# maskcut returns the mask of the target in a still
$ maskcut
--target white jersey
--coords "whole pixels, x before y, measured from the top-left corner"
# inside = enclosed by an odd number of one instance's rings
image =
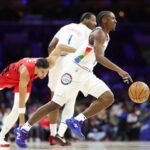
[[[85,95],[83,96],[91,95],[97,98],[98,98],[104,93],[107,91],[110,91],[109,87],[101,80],[97,77],[94,75],[93,71],[91,71],[96,63],[97,63],[96,60],[93,46],[91,46],[88,44],[88,40],[87,39],[84,43],[75,53],[68,55],[65,61],[68,61],[65,66],[62,70],[58,79],[57,84],[55,88],[54,97],[53,95],[52,101],[53,101],[61,106],[62,106],[70,101],[73,96],[73,95],[78,93],[80,91]],[[109,38],[108,39],[104,44],[103,46],[103,50],[104,52],[108,44]]]
[[[87,40],[88,39],[91,32],[91,31],[88,27],[81,23],[80,24],[72,23],[63,27],[56,33],[55,37],[59,40],[57,45],[60,44],[62,44],[70,47],[75,49],[76,51],[83,43],[83,42]],[[49,80],[48,85],[53,92],[55,88],[56,87],[58,78],[61,70],[66,66],[66,61],[67,57],[66,55],[70,53],[62,52],[61,56],[57,59],[55,66],[51,69],[50,68],[49,75]]]
[[[82,46],[72,55],[73,57],[73,61],[80,66],[86,69],[87,68],[89,70],[93,70],[93,68],[97,63],[95,55],[93,46],[89,45],[89,43],[87,39]],[[109,34],[108,36],[108,40],[106,40],[103,46],[103,51],[105,51],[107,47],[109,40]],[[100,28],[102,27],[97,27]]]
[[[56,33],[55,37],[59,39],[59,40],[57,45],[62,44],[69,46],[77,50],[83,43],[86,39],[87,40],[92,30],[91,31],[88,27],[81,23],[80,24],[72,23],[63,27]]]

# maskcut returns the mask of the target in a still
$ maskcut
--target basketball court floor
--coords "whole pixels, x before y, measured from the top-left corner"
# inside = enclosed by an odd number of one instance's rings
[[[60,146],[56,145],[54,146],[50,146],[48,143],[44,142],[39,142],[35,143],[29,143],[29,147],[24,149],[17,147],[13,142],[10,148],[0,148],[0,150],[150,150],[150,142],[74,142],[73,141],[72,146]]]

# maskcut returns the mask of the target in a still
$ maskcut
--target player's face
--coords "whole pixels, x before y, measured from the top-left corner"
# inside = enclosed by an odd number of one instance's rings
[[[88,18],[88,21],[87,26],[92,30],[96,27],[97,23],[96,20],[96,16],[92,15],[90,18],[89,20]]]
[[[112,13],[110,13],[108,17],[107,23],[109,27],[110,31],[114,31],[116,27],[117,21],[115,15]]]
[[[43,79],[45,77],[46,77],[47,74],[49,70],[49,68],[46,69],[42,68],[38,68],[37,75],[38,78]]]

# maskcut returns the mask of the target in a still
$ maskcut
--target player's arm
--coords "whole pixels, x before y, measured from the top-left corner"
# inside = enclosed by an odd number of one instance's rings
[[[54,36],[50,43],[49,42],[48,50],[48,54],[50,54],[55,48],[59,40],[58,38]]]
[[[63,29],[63,28],[64,27],[60,28],[60,30],[55,34],[53,38],[50,42],[48,48],[48,54],[50,55],[53,50],[55,49],[57,44],[58,44],[61,33]]]
[[[49,62],[51,69],[55,64],[57,59],[61,54],[61,52],[72,53],[76,52],[75,51],[75,49],[65,45],[61,44],[57,45],[59,41],[59,39],[61,32],[63,29],[62,27],[56,34],[53,38],[48,47],[48,51],[49,55],[47,58]]]
[[[64,52],[70,53],[73,52],[71,53],[75,52],[75,49],[65,45],[61,44],[59,44],[51,53],[47,58],[49,62],[51,68],[55,65],[56,61],[63,51]]]
[[[55,65],[56,61],[61,54],[61,49],[58,45],[50,54],[47,58],[49,63],[50,68],[51,68]]]
[[[19,113],[19,124],[22,125],[25,123],[25,106],[26,100],[27,90],[27,86],[29,82],[30,79],[29,74],[27,68],[23,65],[21,66],[20,67],[20,71],[19,69],[20,73],[19,88],[19,111],[18,109]]]
[[[107,68],[116,72],[122,77],[125,83],[129,83],[129,79],[132,83],[133,82],[132,79],[128,73],[120,68],[120,67],[115,64],[107,58],[104,55],[103,49],[103,45],[105,41],[105,37],[106,39],[104,32],[101,30],[97,30],[93,33],[94,35],[93,34],[94,38],[94,49],[96,57],[96,59],[99,63]]]

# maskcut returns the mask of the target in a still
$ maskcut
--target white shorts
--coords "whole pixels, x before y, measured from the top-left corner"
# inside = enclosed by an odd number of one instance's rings
[[[57,61],[55,65],[52,69],[49,70],[48,77],[48,87],[52,90],[50,91],[54,91],[57,83],[58,78],[61,72],[63,67],[63,63],[66,56],[60,56],[57,60]]]
[[[101,80],[94,75],[92,71],[90,72],[87,71],[81,68],[74,63],[72,62],[68,65],[70,65],[70,67],[64,68],[59,77],[54,94],[52,101],[62,106],[66,103],[67,103],[68,99],[72,97],[74,94],[79,92],[80,90],[85,96],[90,95],[91,95],[97,98],[107,91],[110,91],[109,87]]]

